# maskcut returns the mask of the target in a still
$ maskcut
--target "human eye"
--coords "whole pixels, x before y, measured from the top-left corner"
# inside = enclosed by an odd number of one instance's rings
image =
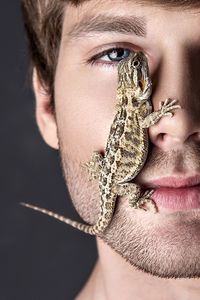
[[[130,56],[131,50],[121,47],[114,47],[109,49],[108,49],[101,52],[95,55],[89,59],[89,63],[92,65],[108,65],[114,66],[118,64],[121,60],[126,58]]]

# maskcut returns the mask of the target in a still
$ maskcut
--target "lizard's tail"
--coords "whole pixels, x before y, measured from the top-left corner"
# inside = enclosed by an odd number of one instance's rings
[[[74,221],[70,219],[58,214],[43,208],[38,207],[27,203],[21,202],[20,201],[20,205],[24,206],[31,209],[35,210],[54,218],[59,220],[60,221],[72,226],[73,227],[88,234],[95,235],[98,233],[102,232],[104,229],[105,228],[100,228],[97,224],[93,225],[89,225],[80,223],[76,221]]]

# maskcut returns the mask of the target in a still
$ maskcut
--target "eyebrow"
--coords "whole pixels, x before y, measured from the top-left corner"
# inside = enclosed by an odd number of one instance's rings
[[[87,16],[79,22],[75,24],[71,30],[69,31],[68,36],[72,38],[76,38],[81,37],[93,32],[93,33],[110,32],[126,34],[133,34],[137,36],[144,37],[146,36],[146,20],[144,17],[132,16],[114,16],[106,15],[90,16],[91,15]]]

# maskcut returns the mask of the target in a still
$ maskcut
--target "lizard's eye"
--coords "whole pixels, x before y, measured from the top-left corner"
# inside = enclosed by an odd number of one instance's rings
[[[141,65],[140,64],[139,60],[135,60],[133,63],[133,67],[136,68],[137,68]]]

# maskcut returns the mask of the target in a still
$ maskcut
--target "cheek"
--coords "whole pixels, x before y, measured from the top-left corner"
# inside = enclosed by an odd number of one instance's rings
[[[109,132],[110,126],[114,117],[116,100],[117,76],[116,68],[108,71],[104,68],[96,67],[87,67],[87,70],[73,68],[57,71],[55,85],[55,97],[57,121],[59,134],[64,148],[70,156],[78,156],[81,161],[87,160],[95,150],[101,151],[105,148],[106,142]]]

